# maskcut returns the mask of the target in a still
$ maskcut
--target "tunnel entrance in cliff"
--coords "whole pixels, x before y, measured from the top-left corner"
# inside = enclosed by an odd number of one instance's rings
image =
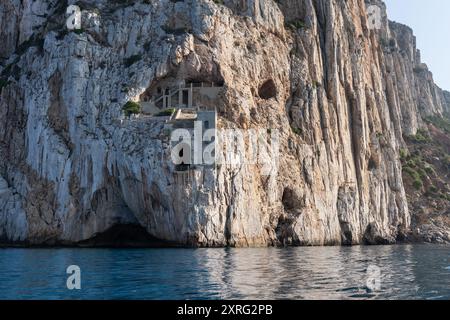
[[[272,79],[268,79],[270,80],[265,81],[260,87],[258,91],[259,97],[265,100],[268,100],[272,98],[276,98],[277,94],[277,89],[275,83]]]
[[[150,235],[144,227],[136,224],[116,224],[104,232],[96,234],[95,236],[87,240],[82,241],[78,243],[78,246],[85,247],[100,247],[123,248],[129,248],[168,247],[175,247],[179,246],[175,243],[159,239]]]

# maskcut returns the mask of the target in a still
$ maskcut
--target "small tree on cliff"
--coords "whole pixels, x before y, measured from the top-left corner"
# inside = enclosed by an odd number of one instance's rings
[[[140,104],[137,103],[132,101],[128,101],[123,107],[122,109],[125,115],[125,116],[129,117],[133,114],[138,114],[141,112],[141,108]]]

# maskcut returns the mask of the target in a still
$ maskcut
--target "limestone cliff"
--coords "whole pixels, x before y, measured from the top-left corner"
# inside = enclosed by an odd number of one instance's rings
[[[0,128],[0,241],[11,243],[38,244],[73,244],[87,241],[119,225],[137,225],[157,239],[194,246],[325,245],[331,244],[392,243],[409,235],[411,219],[403,182],[400,152],[406,145],[403,136],[416,134],[428,116],[440,116],[450,111],[450,95],[436,86],[416,47],[413,33],[408,27],[388,21],[382,1],[370,1],[383,9],[382,27],[376,31],[370,28],[364,0],[185,0],[108,1],[104,0],[65,1],[53,0],[3,0],[0,4],[1,73]],[[258,165],[231,166],[226,164],[190,173],[187,180],[180,181],[175,165],[169,159],[169,143],[163,121],[125,120],[121,107],[129,100],[137,100],[160,83],[187,79],[223,83],[223,89],[215,104],[219,128],[264,129],[279,131],[278,171],[274,179],[268,179]],[[65,12],[69,4],[77,4],[82,10],[82,29],[67,31]]]

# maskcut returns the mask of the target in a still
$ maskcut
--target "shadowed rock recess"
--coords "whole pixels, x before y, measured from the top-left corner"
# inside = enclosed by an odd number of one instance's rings
[[[420,219],[414,219],[416,205],[409,206],[402,175],[402,151],[409,158],[408,138],[432,127],[425,119],[440,119],[450,112],[450,94],[436,86],[416,47],[412,29],[387,20],[384,2],[378,1],[348,0],[185,0],[108,1],[104,0],[65,1],[57,0],[1,0],[0,7],[0,240],[2,244],[44,245],[104,245],[168,243],[189,246],[235,246],[388,244],[403,240],[420,238]],[[218,128],[261,129],[279,132],[278,170],[274,179],[267,179],[259,165],[245,165],[238,168],[224,164],[198,171],[175,166],[170,160],[170,144],[165,121],[144,118],[124,119],[122,107],[128,102],[158,91],[160,86],[180,81],[220,83],[221,91],[214,101]],[[82,29],[70,31],[66,28],[66,7],[76,3],[82,10]],[[371,30],[366,11],[366,4],[379,4],[383,12],[381,29]],[[450,240],[449,227],[441,226],[439,240]],[[442,214],[449,214],[449,197],[440,197],[441,205],[447,208]],[[440,182],[448,187],[448,167]],[[427,239],[436,239],[431,233],[428,227]]]

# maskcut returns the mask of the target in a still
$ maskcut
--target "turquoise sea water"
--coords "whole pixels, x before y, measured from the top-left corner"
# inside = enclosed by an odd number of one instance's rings
[[[0,299],[450,299],[450,247],[429,245],[401,245],[402,246],[296,248],[226,249],[11,249],[0,249]],[[81,290],[67,290],[66,282],[68,275],[65,269],[70,265],[78,265],[81,270]],[[367,280],[376,275],[376,287],[367,284]]]

